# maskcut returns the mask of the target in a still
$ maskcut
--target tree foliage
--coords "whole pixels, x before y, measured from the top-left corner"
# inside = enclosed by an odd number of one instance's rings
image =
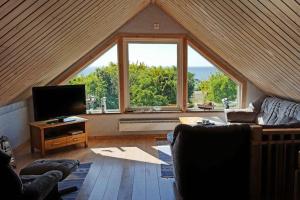
[[[87,97],[90,98],[92,97],[95,98],[94,104],[90,106],[94,109],[101,107],[100,106],[102,96],[103,97],[107,97],[106,101],[107,107],[107,109],[118,109],[119,107],[118,88],[119,85],[118,80],[118,65],[114,64],[115,63],[110,63],[109,65],[104,67],[98,68],[96,68],[95,72],[93,72],[85,76],[84,75],[80,75],[75,77],[68,82],[71,84],[84,84],[86,85],[86,89]]]
[[[222,103],[222,99],[224,98],[228,98],[228,100],[232,101],[236,100],[237,96],[237,86],[235,82],[233,81],[228,77],[222,73],[221,72],[217,72],[217,73],[211,75],[208,80],[200,81],[198,85],[198,89],[202,91],[206,96],[206,100],[211,101],[218,103]]]
[[[161,106],[176,105],[177,99],[177,67],[173,66],[169,67],[155,66],[148,66],[143,63],[133,63],[129,65],[129,83],[130,105],[132,107],[147,106]],[[94,109],[99,108],[102,97],[106,97],[107,109],[119,109],[119,99],[118,95],[119,91],[119,86],[118,65],[110,62],[108,66],[100,67],[93,72],[87,75],[78,75],[68,82],[71,84],[85,84],[88,98],[94,97],[94,103],[90,107]],[[209,80],[205,81],[201,81],[198,85],[198,88],[194,86],[198,83],[195,79],[193,73],[188,73],[188,100],[192,95],[194,90],[199,88],[207,93],[207,98],[212,101],[216,102],[220,102],[222,98],[226,97],[232,100],[236,98],[236,86],[229,78],[219,73],[211,76]]]

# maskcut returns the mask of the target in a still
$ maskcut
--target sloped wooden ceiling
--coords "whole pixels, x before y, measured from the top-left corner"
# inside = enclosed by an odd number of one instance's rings
[[[0,0],[0,106],[11,102],[22,93],[35,85],[45,85],[64,70],[111,34],[150,3],[146,0],[61,0]]]
[[[234,67],[257,86],[267,93],[293,99],[300,100],[300,17],[299,19],[300,10],[299,1],[293,0],[227,0],[167,0],[157,0],[156,3],[165,11],[171,15],[188,30]]]
[[[188,30],[197,38],[223,58],[257,86],[267,93],[290,98],[300,100],[300,20],[299,15],[300,11],[299,2],[292,0],[240,0],[155,0],[63,0],[1,0],[0,5],[0,106],[11,102],[34,85],[45,85],[110,35],[151,2],[159,6]]]

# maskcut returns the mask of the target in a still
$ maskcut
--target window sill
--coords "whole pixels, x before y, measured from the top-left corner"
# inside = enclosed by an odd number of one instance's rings
[[[162,114],[179,113],[222,113],[225,111],[223,110],[188,110],[184,112],[180,110],[175,110],[177,111],[133,111],[131,112],[127,111],[123,113],[122,113],[118,111],[109,111],[105,113],[100,112],[102,111],[97,111],[90,113],[84,114],[87,115],[120,115],[124,114],[128,115],[133,114],[150,114],[148,115],[155,114]]]

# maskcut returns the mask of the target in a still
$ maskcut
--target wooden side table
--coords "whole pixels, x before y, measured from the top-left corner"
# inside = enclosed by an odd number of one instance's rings
[[[31,147],[31,152],[33,153],[35,149],[40,149],[42,156],[45,156],[46,151],[49,150],[58,148],[75,144],[83,143],[86,148],[88,145],[88,135],[86,129],[86,125],[87,119],[78,117],[71,117],[72,121],[66,122],[51,123],[50,125],[47,121],[39,121],[30,123]]]

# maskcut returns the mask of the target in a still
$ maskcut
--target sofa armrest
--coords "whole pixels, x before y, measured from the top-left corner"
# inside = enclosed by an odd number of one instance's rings
[[[227,122],[244,123],[256,123],[257,119],[257,113],[252,111],[250,111],[246,109],[237,109],[239,110],[231,109],[225,109],[225,115]]]
[[[55,188],[62,177],[62,173],[61,172],[56,170],[52,170],[41,175],[33,175],[35,176],[27,175],[21,176],[21,179],[23,183],[24,195],[27,199],[43,199]]]

